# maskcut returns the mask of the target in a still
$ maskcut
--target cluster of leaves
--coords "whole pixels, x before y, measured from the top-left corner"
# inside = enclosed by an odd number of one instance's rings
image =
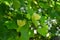
[[[0,40],[52,40],[52,37],[56,36],[60,36],[59,31],[60,33],[60,21],[59,23],[60,19],[60,0],[0,0]]]

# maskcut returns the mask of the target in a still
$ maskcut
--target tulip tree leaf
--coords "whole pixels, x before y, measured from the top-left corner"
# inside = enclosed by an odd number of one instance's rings
[[[42,36],[46,36],[46,35],[48,32],[48,26],[46,24],[44,27],[40,28],[38,28],[38,33],[42,35]]]

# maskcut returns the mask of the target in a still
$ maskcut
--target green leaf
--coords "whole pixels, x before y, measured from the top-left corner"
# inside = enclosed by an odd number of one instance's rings
[[[31,30],[22,29],[21,31],[21,35],[20,40],[29,40],[29,38],[34,36],[34,32]]]
[[[28,5],[27,8],[27,14],[28,12],[31,16],[34,12],[34,11],[31,7],[30,9],[31,5]]]
[[[31,17],[32,16],[28,13],[27,15],[26,13],[26,18],[30,19]]]
[[[22,31],[21,29],[21,36],[20,40],[29,40],[29,36],[27,30],[23,29]]]
[[[43,25],[45,23],[46,17],[45,16],[41,16],[40,23]]]
[[[20,2],[18,0],[14,0],[13,2],[13,6],[15,9],[19,9],[20,7]]]
[[[48,8],[49,6],[49,4],[45,2],[39,2],[39,6],[42,8]]]
[[[42,35],[42,36],[46,36],[46,35],[48,32],[48,26],[46,24],[44,27],[40,28],[38,28],[38,33]]]
[[[28,28],[25,27],[27,26],[23,27],[20,29],[21,35],[20,40],[29,40],[29,37]]]
[[[30,23],[27,23],[25,26],[20,29],[21,35],[20,40],[29,40],[29,37],[31,37],[31,32],[33,32],[29,30],[29,27]]]
[[[17,29],[17,24],[13,21],[6,21],[5,24],[6,25],[8,29]]]
[[[38,26],[38,22],[34,20],[32,21],[36,28]]]
[[[15,31],[17,30],[11,29],[7,31],[10,31],[8,32],[7,32],[6,37],[7,35],[7,40],[14,40],[18,39],[17,36],[18,33]]]

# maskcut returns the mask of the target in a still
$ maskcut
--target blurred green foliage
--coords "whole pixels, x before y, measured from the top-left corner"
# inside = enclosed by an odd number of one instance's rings
[[[0,40],[53,40],[55,36],[60,36],[60,0],[0,0]]]

